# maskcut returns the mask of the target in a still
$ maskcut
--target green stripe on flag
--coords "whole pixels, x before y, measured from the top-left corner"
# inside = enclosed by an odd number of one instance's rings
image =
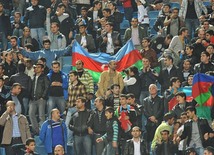
[[[196,100],[198,104],[203,105],[210,97],[212,95],[210,91],[209,92],[203,93],[202,93],[198,96],[194,99]]]

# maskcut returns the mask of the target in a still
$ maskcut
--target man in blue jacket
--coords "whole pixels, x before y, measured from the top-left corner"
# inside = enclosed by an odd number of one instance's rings
[[[46,120],[42,125],[39,136],[40,140],[44,143],[46,151],[49,154],[47,155],[52,155],[54,154],[54,150],[55,146],[60,145],[62,145],[64,148],[65,152],[67,152],[67,128],[63,120],[61,119],[60,118],[60,113],[58,109],[53,109],[51,112],[51,119]]]
[[[65,104],[65,102],[68,98],[68,77],[64,72],[60,71],[60,62],[56,61],[53,61],[52,64],[52,69],[47,75],[50,81],[49,94],[48,103],[47,101],[48,114],[50,114],[51,110],[57,106],[61,114],[65,111],[66,102]]]

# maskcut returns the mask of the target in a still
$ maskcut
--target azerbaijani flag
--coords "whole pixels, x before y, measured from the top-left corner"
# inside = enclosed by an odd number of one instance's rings
[[[209,75],[201,73],[198,73],[194,75],[193,80],[192,95],[193,97],[200,106],[213,106],[214,104],[214,76]]]
[[[117,54],[111,56],[111,55],[104,53],[89,53],[83,49],[77,41],[74,42],[72,48],[72,65],[74,69],[75,63],[78,60],[82,60],[84,63],[84,68],[88,70],[91,74],[94,80],[94,82],[98,82],[99,80],[100,75],[103,71],[108,69],[108,64],[110,60],[115,60],[117,63],[117,71],[121,72],[122,71],[132,66],[136,66],[139,70],[142,66],[142,57],[139,51],[135,49],[131,39],[117,52]]]

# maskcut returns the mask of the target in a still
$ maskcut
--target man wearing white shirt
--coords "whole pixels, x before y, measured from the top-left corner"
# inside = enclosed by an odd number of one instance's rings
[[[126,145],[124,152],[124,155],[147,155],[148,153],[148,149],[147,151],[146,145],[144,140],[140,138],[141,136],[141,131],[139,127],[138,126],[134,126],[136,127],[133,127],[131,133],[133,138],[129,140],[127,140]]]

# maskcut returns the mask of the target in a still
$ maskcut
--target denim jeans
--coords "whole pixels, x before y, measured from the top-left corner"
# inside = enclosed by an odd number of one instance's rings
[[[193,38],[193,36],[195,32],[195,31],[199,25],[200,24],[198,19],[185,19],[185,24],[188,29],[189,37],[190,35],[189,39]]]
[[[26,116],[28,114],[29,102],[29,98],[25,98],[27,97],[23,98],[23,102],[24,110],[24,115]]]
[[[202,147],[198,148],[195,148],[196,153],[199,155],[203,155],[204,151],[204,148]]]
[[[39,126],[40,128],[42,124],[45,120],[45,112],[46,100],[42,99],[38,99],[40,100],[31,100],[29,106],[29,116],[32,126],[33,130],[37,133],[39,133]],[[39,116],[39,123],[38,123],[36,115],[36,114],[38,110]]]
[[[74,135],[74,149],[75,155],[91,155],[92,149],[92,140],[90,135],[80,136]]]
[[[61,97],[57,97],[49,96],[49,98],[47,102],[48,116],[50,116],[51,110],[55,108],[59,108],[57,109],[60,111],[60,115],[61,113],[62,115],[65,110],[65,106],[66,106],[65,100],[63,96]]]
[[[1,38],[0,39],[2,43],[3,50],[6,51],[7,49],[7,40],[6,36],[4,32],[0,32],[0,36]]]
[[[71,107],[73,108],[68,108],[67,114],[66,117],[65,123],[67,127],[67,144],[70,145],[73,143],[73,130],[72,132],[69,128],[69,124],[71,119],[71,115],[77,111],[76,107]]]
[[[107,140],[105,139],[101,142],[98,143],[97,144],[96,139],[101,137],[103,135],[99,134],[94,134],[93,137],[95,148],[96,155],[101,155],[104,149],[107,145]]]
[[[45,29],[43,28],[31,28],[31,37],[37,40],[40,45],[41,48],[43,44],[42,45],[43,39],[43,38],[45,35]]]
[[[102,153],[102,155],[114,155],[118,154],[118,149],[113,147],[112,144],[112,142],[109,142]]]

